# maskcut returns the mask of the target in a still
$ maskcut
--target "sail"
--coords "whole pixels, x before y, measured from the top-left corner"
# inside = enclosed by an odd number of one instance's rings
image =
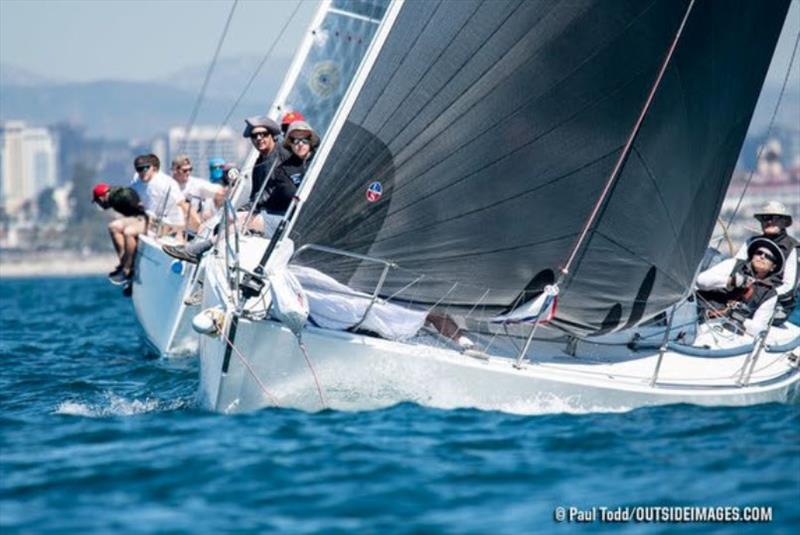
[[[291,237],[299,244],[314,243],[391,260],[402,266],[389,272],[381,293],[417,303],[509,309],[537,295],[557,278],[619,159],[622,167],[561,288],[554,324],[576,334],[601,333],[633,325],[679,302],[690,286],[716,219],[789,4],[783,0],[768,3],[673,0],[565,1],[460,1],[404,2],[382,46],[319,171],[319,178],[299,215]],[[350,258],[326,258],[324,272],[362,291],[372,291],[381,275],[381,267]],[[643,119],[629,151],[621,155],[644,109]]]
[[[386,10],[389,0],[335,0],[321,6],[321,21],[312,27],[310,47],[302,62],[298,74],[285,98],[280,98],[276,105],[277,116],[284,110],[296,110],[301,112],[322,137],[325,133],[363,57]]]
[[[298,50],[269,111],[269,116],[279,121],[282,115],[288,111],[299,111],[322,138],[325,134],[333,116],[340,105],[343,97],[374,36],[390,0],[325,0],[320,5]],[[258,156],[258,150],[251,149],[243,166],[245,178],[234,195],[234,206],[250,196],[252,170]]]

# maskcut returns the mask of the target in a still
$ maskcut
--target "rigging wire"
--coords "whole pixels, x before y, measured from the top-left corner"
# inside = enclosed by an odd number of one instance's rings
[[[253,366],[228,337],[223,333],[219,334],[225,342],[229,345],[256,382],[264,394],[276,407],[280,407],[280,403],[276,396],[269,391],[258,375]]]
[[[288,28],[291,21],[292,21],[302,5],[302,0],[298,0],[297,4],[279,32],[273,40],[270,46],[246,84],[244,88],[238,96],[229,111],[221,122],[219,127],[214,137],[214,141],[216,141],[227,124],[230,118],[253,83],[268,59]]]
[[[625,162],[651,105],[682,34],[694,5],[694,0],[691,0],[664,60],[646,101],[610,176],[584,225],[582,230],[567,260],[561,270],[561,274],[556,284],[558,287],[567,276],[578,253],[607,198],[611,191],[612,187],[621,173]]]
[[[768,140],[771,133],[783,98],[786,90],[800,41],[800,32],[798,32],[788,66],[778,98],[770,120],[765,139]],[[736,217],[740,208],[745,195],[749,187],[755,172],[754,168],[749,174],[744,187],[740,195],[736,206],[727,223],[724,227],[726,233],[718,240],[716,249],[718,248],[722,240],[727,233]],[[757,154],[756,163],[760,160],[761,156],[766,144],[765,142],[759,149]]]
[[[206,90],[217,61],[218,57],[227,34],[229,30],[230,24],[239,0],[234,0],[232,4],[224,27],[211,61],[207,70],[200,90],[189,119],[185,128],[185,133],[183,143],[183,149],[187,146],[190,131],[194,124],[205,96]]]

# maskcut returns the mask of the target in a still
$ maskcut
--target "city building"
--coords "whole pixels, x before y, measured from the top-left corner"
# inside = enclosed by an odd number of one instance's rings
[[[39,192],[46,188],[56,187],[58,183],[58,144],[56,139],[47,128],[29,127],[22,121],[6,121],[0,127],[0,205],[6,214],[13,215],[27,202],[33,200]]]
[[[170,129],[165,140],[154,142],[153,150],[162,160],[162,167],[165,172],[169,172],[169,164],[176,155],[184,153],[188,155],[194,165],[193,175],[205,178],[209,177],[208,160],[213,157],[220,157],[229,162],[239,162],[244,159],[249,148],[247,141],[227,126],[220,128],[216,126],[193,126],[187,137],[185,127],[174,127]]]

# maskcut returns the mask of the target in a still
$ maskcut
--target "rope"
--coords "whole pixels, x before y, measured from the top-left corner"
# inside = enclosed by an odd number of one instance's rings
[[[210,64],[208,68],[202,85],[193,109],[190,115],[190,118],[185,129],[185,136],[183,142],[184,150],[187,144],[190,131],[193,126],[198,114],[211,76],[215,66],[221,49],[229,29],[230,25],[238,0],[234,0],[230,10],[220,38]]]
[[[721,217],[717,217],[717,222],[722,229],[722,233],[715,249],[719,249],[720,244],[723,239],[725,240],[728,246],[729,256],[733,257],[735,253],[734,246],[729,234],[729,227],[724,222]],[[740,201],[741,203],[741,196]]]
[[[327,405],[323,393],[322,388],[315,370],[312,364],[305,345],[302,342],[298,335],[298,343],[300,348],[303,353],[306,362],[312,374],[316,387],[319,397],[322,409],[326,409]]]
[[[218,130],[214,137],[214,141],[216,141],[232,115],[251,86],[266,62],[272,53],[275,47],[281,40],[289,25],[299,10],[302,4],[302,0],[298,0],[297,5],[290,15],[264,55],[253,73],[243,89],[236,99],[233,105],[225,117],[222,121]]]
[[[598,214],[620,173],[642,124],[649,109],[683,31],[695,1],[691,0],[671,45],[663,61],[657,77],[652,86],[647,99],[609,178],[606,183],[573,248],[567,261],[562,269],[557,286],[560,286],[570,269],[574,260]]]
[[[767,131],[766,139],[768,139],[772,131],[782,99],[785,93],[788,82],[800,41],[800,32],[798,32],[788,66],[775,108],[773,111]],[[735,219],[740,208],[744,197],[749,187],[755,172],[754,168],[749,174],[739,198],[736,206],[725,227],[725,235]],[[758,162],[765,147],[763,143],[759,148],[756,161]],[[722,237],[719,238],[721,243]]]
[[[272,394],[271,394],[248,361],[235,346],[229,338],[224,333],[220,333],[222,337],[231,348],[253,377],[263,392],[272,402],[277,407],[281,406],[280,405],[277,398]]]

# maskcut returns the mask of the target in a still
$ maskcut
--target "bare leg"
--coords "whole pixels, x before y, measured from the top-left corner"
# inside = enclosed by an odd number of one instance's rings
[[[120,266],[122,263],[122,259],[124,251],[124,229],[119,221],[112,221],[108,226],[108,230],[114,247],[119,260]]]
[[[461,334],[461,331],[453,319],[447,315],[435,313],[430,313],[426,319],[438,332],[444,336],[456,341]]]
[[[132,269],[136,251],[137,243],[137,235],[131,235],[127,233],[125,235],[125,249],[122,261],[123,268],[123,272],[126,276],[130,276]]]
[[[430,324],[442,335],[453,341],[464,350],[470,349],[474,348],[474,344],[464,333],[458,326],[456,322],[447,314],[435,313],[429,313],[425,320]]]
[[[130,276],[132,271],[139,234],[145,231],[146,226],[144,221],[136,220],[124,228],[124,252],[122,264],[123,266],[123,272],[126,276]]]

